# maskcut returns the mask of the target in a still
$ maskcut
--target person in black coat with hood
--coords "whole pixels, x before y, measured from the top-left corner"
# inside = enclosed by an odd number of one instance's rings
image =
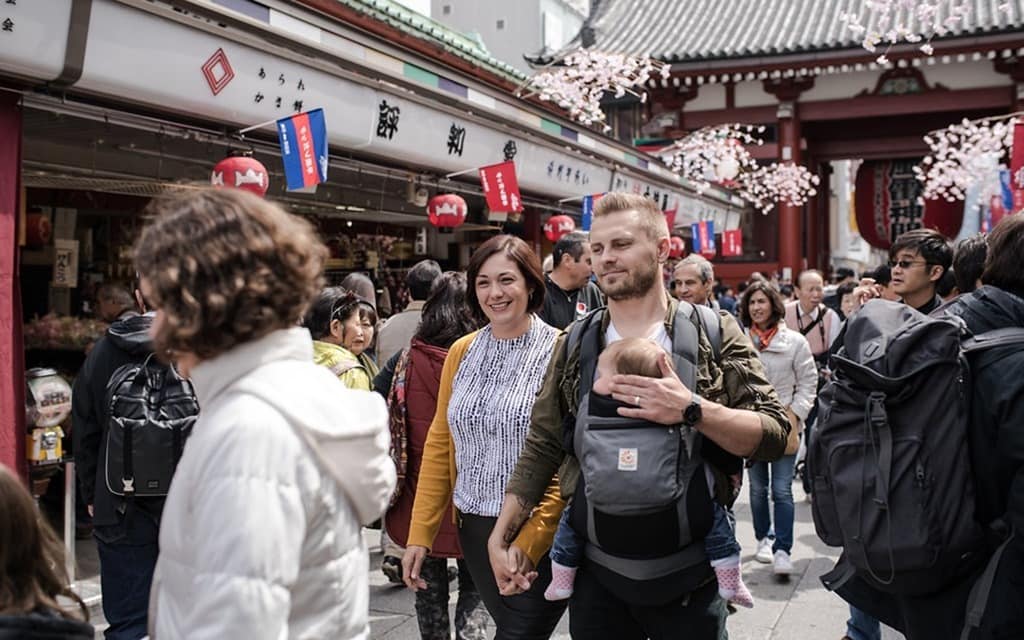
[[[139,310],[123,312],[93,347],[74,382],[72,400],[72,428],[77,476],[83,497],[93,518],[93,530],[99,554],[104,614],[110,626],[106,633],[107,640],[135,640],[146,635],[149,593],[158,553],[158,528],[165,498],[133,498],[128,500],[111,492],[106,483],[106,448],[109,414],[106,402],[108,382],[122,365],[144,362],[154,351],[149,333],[155,314],[149,313],[138,289],[134,293]]]
[[[969,434],[970,458],[976,493],[975,520],[989,531],[989,556],[1005,542],[979,625],[966,636],[961,636],[972,588],[978,585],[984,564],[941,590],[924,596],[898,598],[865,588],[851,581],[839,591],[843,597],[887,624],[903,631],[908,640],[967,637],[971,640],[998,640],[1024,637],[1024,506],[1024,344],[1018,343],[993,347],[969,357],[971,376],[971,416]],[[971,336],[999,329],[1024,327],[1024,216],[1020,214],[1006,217],[988,236],[988,251],[980,288],[955,300],[931,315],[960,317]]]
[[[93,640],[95,632],[85,621],[88,617],[87,609],[81,599],[71,591],[65,565],[63,544],[38,510],[24,485],[7,467],[0,465],[0,543],[0,640]],[[78,605],[82,617],[63,609],[57,600],[58,596],[69,599]]]

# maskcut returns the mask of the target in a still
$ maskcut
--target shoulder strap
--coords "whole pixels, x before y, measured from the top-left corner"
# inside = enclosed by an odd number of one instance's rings
[[[601,343],[599,334],[603,321],[604,308],[589,313],[571,325],[566,344],[566,358],[570,355],[574,349],[579,349],[579,368],[580,374],[579,395],[581,401],[592,387]]]
[[[721,362],[722,342],[721,317],[718,312],[713,309],[703,305],[694,307],[697,311],[701,325],[711,344],[715,362]]]
[[[679,301],[673,323],[672,340],[673,359],[677,374],[682,382],[690,389],[696,389],[697,370],[699,347],[699,334],[698,323],[704,324],[697,306],[684,301]]]
[[[971,353],[1004,346],[1020,345],[1024,345],[1024,328],[1020,327],[1007,327],[978,334],[970,338],[965,339],[961,344],[962,350],[966,353]]]

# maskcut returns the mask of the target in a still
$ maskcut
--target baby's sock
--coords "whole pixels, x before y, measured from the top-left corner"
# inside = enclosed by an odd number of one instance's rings
[[[574,567],[567,567],[552,560],[551,565],[552,576],[551,581],[544,593],[545,600],[555,601],[568,599],[572,595],[574,582],[577,569]]]
[[[754,599],[742,579],[739,556],[735,555],[719,560],[713,560],[711,563],[715,571],[719,587],[719,595],[729,603],[751,609],[754,605]]]

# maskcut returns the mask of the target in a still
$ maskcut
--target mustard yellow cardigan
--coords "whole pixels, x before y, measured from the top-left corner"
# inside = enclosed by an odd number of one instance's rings
[[[436,411],[425,444],[407,544],[431,548],[440,526],[441,521],[453,495],[457,474],[455,451],[447,416],[454,378],[463,357],[479,332],[474,332],[456,341],[449,350],[442,371]],[[543,499],[524,525],[513,543],[525,552],[536,566],[551,546],[561,512],[565,505],[559,494],[557,475],[546,491]]]

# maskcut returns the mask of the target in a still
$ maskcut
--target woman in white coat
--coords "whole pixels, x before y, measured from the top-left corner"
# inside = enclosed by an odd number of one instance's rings
[[[768,380],[772,383],[791,420],[793,433],[797,435],[815,400],[817,372],[809,344],[802,334],[785,327],[785,308],[780,294],[766,282],[755,281],[746,291],[740,305],[740,316],[765,368]],[[788,576],[793,570],[790,554],[793,542],[794,508],[792,489],[796,451],[787,446],[787,455],[772,463],[756,462],[749,466],[751,512],[758,546],[755,559],[764,563],[773,563],[775,575]],[[769,487],[774,510],[769,510]]]
[[[388,453],[389,439],[384,401],[373,393],[345,389],[333,374],[314,363],[309,331],[295,326],[319,288],[326,250],[308,223],[251,194],[235,189],[202,189],[155,199],[145,212],[152,221],[144,230],[134,252],[142,291],[157,313],[152,330],[157,353],[171,354],[182,373],[192,379],[201,409],[173,480],[162,517],[159,556],[150,599],[150,634],[158,640],[186,638],[307,639],[368,638],[368,557],[360,526],[381,516],[397,477]]]

